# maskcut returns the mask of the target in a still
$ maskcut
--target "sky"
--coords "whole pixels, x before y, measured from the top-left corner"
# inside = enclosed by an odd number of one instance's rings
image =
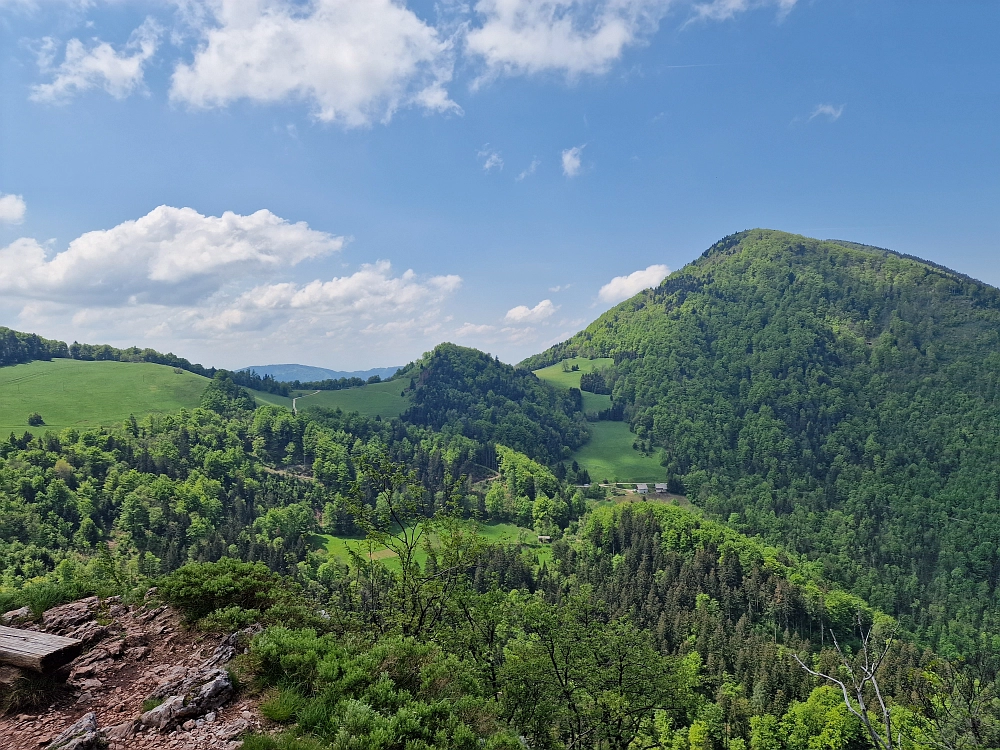
[[[404,364],[443,341],[478,347],[513,363],[568,337],[615,304],[687,264],[723,236],[755,226],[861,242],[923,257],[1000,286],[997,239],[1000,234],[1000,2],[982,0],[452,0],[403,2],[388,0],[0,0],[0,325],[67,341],[149,346],[216,367],[295,362],[345,370]]]

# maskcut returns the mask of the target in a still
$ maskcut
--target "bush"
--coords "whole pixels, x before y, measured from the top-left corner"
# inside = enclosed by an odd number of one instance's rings
[[[303,599],[300,588],[290,580],[271,571],[262,562],[248,563],[232,558],[223,558],[213,563],[190,563],[159,580],[159,594],[167,602],[179,609],[188,622],[198,622],[207,629],[237,630],[257,621],[270,622],[281,622],[294,625],[315,624],[319,619]]]
[[[43,426],[45,423],[39,412],[34,412],[28,416],[27,421],[28,426]]]

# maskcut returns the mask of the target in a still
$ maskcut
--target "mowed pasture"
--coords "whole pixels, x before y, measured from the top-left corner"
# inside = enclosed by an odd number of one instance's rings
[[[534,371],[537,377],[558,387],[571,388],[579,388],[582,374],[613,365],[613,360],[609,358],[588,359],[578,357],[565,360],[560,363]],[[603,410],[610,408],[612,398],[608,395],[600,395],[587,392],[582,392],[584,414],[594,415]],[[576,371],[564,371],[564,364],[571,369],[574,364],[580,369]]]
[[[83,428],[120,423],[133,414],[138,418],[150,413],[171,413],[183,408],[196,408],[209,379],[186,371],[175,372],[172,367],[154,364],[56,359],[48,362],[39,361],[0,368],[0,434],[31,432],[37,435],[47,430],[57,431],[70,427]],[[28,427],[28,415],[38,412],[46,422],[42,427]]]
[[[625,422],[600,421],[590,423],[591,439],[572,455],[572,459],[589,472],[592,482],[602,482],[606,479],[615,482],[662,482],[666,480],[666,469],[661,466],[656,456],[646,456],[632,447],[635,437]]]
[[[401,394],[409,383],[401,380],[369,384],[353,388],[333,391],[296,391],[293,395],[299,397],[296,406],[301,411],[319,407],[333,409],[339,408],[346,412],[357,412],[366,417],[378,416],[384,419],[388,419],[399,416],[411,405],[409,399]],[[287,405],[291,409],[291,399],[287,399]],[[278,397],[270,397],[276,404]]]
[[[646,456],[632,447],[635,437],[625,422],[596,421],[589,424],[591,439],[571,457],[590,473],[592,481],[651,482],[664,481],[666,472],[655,456]],[[534,371],[539,378],[559,387],[579,387],[582,374],[607,367],[614,363],[610,358],[589,359],[577,357]],[[611,407],[611,396],[583,392],[583,409],[585,414],[592,415]],[[580,369],[571,371],[574,364]]]

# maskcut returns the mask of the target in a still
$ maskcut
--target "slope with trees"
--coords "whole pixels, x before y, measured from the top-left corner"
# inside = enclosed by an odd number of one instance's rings
[[[1000,424],[1000,291],[936,265],[874,248],[755,229],[724,239],[689,266],[611,310],[573,338],[521,364],[532,369],[572,356],[613,357],[616,365],[605,374],[615,404],[646,450],[659,450],[672,487],[734,527],[781,541],[823,563],[826,571],[946,650],[972,647],[978,628],[1000,633],[1000,553],[998,433]]]

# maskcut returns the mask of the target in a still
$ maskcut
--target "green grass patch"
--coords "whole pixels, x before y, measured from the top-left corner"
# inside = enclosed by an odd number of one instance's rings
[[[603,421],[590,424],[591,440],[572,455],[572,459],[589,472],[593,481],[599,482],[605,479],[621,482],[661,482],[666,480],[666,469],[661,466],[656,456],[646,456],[631,447],[636,438],[626,423]]]
[[[47,430],[59,431],[68,427],[85,428],[120,423],[133,413],[137,418],[150,413],[171,413],[183,408],[195,408],[209,380],[189,372],[158,364],[56,359],[48,362],[40,361],[0,368],[0,434],[31,432],[38,435]],[[34,412],[41,414],[45,425],[29,426],[26,420]]]
[[[559,387],[569,388],[573,387],[579,388],[581,375],[586,372],[590,372],[596,369],[601,369],[613,365],[613,359],[609,358],[588,359],[576,357],[564,361],[551,366],[534,371],[535,375],[541,379]],[[564,371],[564,364],[571,368],[574,364],[579,367],[577,371]],[[604,396],[610,401],[610,397]],[[588,396],[585,392],[584,397]]]
[[[371,559],[382,560],[391,568],[398,568],[395,553],[385,548],[370,550],[367,539],[335,536],[327,534],[318,534],[313,537],[314,548],[326,550],[327,554],[345,564],[350,563],[351,557],[348,550],[352,550],[363,558],[370,555]],[[551,560],[551,545],[539,543],[535,531],[507,523],[480,524],[479,533],[488,543],[505,544],[521,543],[538,554],[540,564],[543,560]],[[418,549],[416,553],[417,562],[422,565],[426,562],[426,554],[423,549]]]
[[[371,417],[379,416],[385,420],[398,416],[410,406],[409,398],[400,395],[407,386],[406,382],[399,380],[372,384],[336,391],[322,391],[314,394],[310,391],[297,391],[294,395],[300,397],[296,404],[299,411],[318,407],[334,409],[339,408],[346,412],[359,412],[362,416]],[[291,398],[286,406],[291,407]]]

